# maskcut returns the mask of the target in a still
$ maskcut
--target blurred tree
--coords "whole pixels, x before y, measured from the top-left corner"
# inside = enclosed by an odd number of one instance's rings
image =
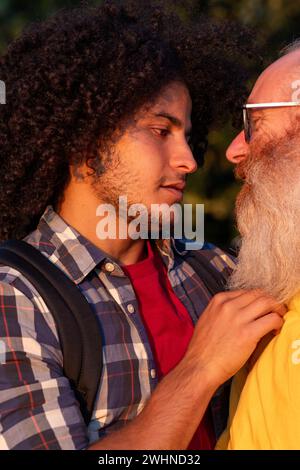
[[[298,2],[291,0],[174,0],[172,7],[184,18],[188,17],[190,7],[194,19],[203,13],[216,18],[235,20],[254,28],[257,32],[258,39],[264,57],[265,65],[276,59],[281,48],[298,37],[300,20],[300,7]],[[191,203],[204,203],[206,212],[205,239],[225,247],[236,234],[233,215],[234,202],[239,186],[234,180],[231,165],[225,160],[225,153],[226,147],[237,131],[228,123],[224,128],[211,131],[209,142],[209,146],[204,167],[190,177],[184,202]],[[9,42],[18,36],[22,30],[29,22],[42,20],[60,8],[79,5],[82,0],[42,0],[31,2],[24,0],[0,0],[0,53],[4,52]],[[90,0],[86,3],[93,5],[99,5],[103,0]],[[260,71],[258,67],[253,73],[253,82]]]

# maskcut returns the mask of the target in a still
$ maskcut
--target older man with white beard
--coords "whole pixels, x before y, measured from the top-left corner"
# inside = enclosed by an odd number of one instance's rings
[[[230,280],[230,288],[235,289],[245,289],[262,288],[289,307],[280,333],[264,339],[245,366],[236,376],[233,382],[231,395],[230,416],[227,430],[220,439],[217,448],[240,449],[300,449],[300,238],[299,234],[300,210],[300,103],[297,98],[300,75],[300,40],[286,49],[284,55],[265,70],[256,82],[244,111],[244,130],[233,140],[226,153],[227,158],[236,165],[236,175],[245,181],[236,203],[237,222],[242,240],[237,266]]]

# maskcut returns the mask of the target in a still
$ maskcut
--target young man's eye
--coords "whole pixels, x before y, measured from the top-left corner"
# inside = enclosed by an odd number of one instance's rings
[[[162,137],[165,137],[170,134],[170,130],[165,128],[153,128],[154,131]]]

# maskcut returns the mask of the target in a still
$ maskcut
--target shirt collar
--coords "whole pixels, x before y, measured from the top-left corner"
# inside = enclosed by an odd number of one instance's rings
[[[104,251],[97,247],[70,225],[55,211],[51,205],[48,205],[40,219],[39,223],[35,231],[28,235],[25,240],[36,246],[47,255],[52,262],[62,269],[65,273],[74,283],[79,284],[95,267],[104,265],[106,261],[113,263],[116,269],[109,274],[116,276],[123,276],[124,274],[122,270]],[[165,240],[156,240],[155,243],[161,256],[168,270],[172,269],[174,262],[174,250],[177,251],[174,240]]]
[[[97,247],[66,222],[58,213],[56,213],[52,206],[48,205],[40,219],[39,223],[35,231],[28,235],[25,240],[36,246],[47,255],[52,262],[62,269],[65,273],[74,283],[78,284],[100,263],[106,259],[107,254]]]

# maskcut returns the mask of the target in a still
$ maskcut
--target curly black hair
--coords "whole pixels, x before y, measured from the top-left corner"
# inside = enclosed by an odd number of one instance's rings
[[[193,102],[192,119],[193,129],[191,139],[196,157],[199,161],[206,147],[208,128],[213,122],[222,118],[230,111],[234,117],[246,95],[247,61],[253,58],[253,39],[251,33],[237,24],[215,22],[205,16],[194,20],[193,13],[184,21],[168,7],[168,1],[106,1],[96,8],[86,5],[70,9],[62,9],[45,21],[31,24],[20,37],[9,45],[6,52],[0,59],[0,79],[6,83],[6,105],[0,105],[0,239],[22,238],[35,227],[39,218],[49,203],[56,207],[70,178],[70,164],[77,168],[84,163],[98,175],[105,170],[101,161],[101,153],[112,147],[116,132],[122,131],[127,121],[145,104],[154,102],[164,86],[174,80],[181,80],[188,88]]]

